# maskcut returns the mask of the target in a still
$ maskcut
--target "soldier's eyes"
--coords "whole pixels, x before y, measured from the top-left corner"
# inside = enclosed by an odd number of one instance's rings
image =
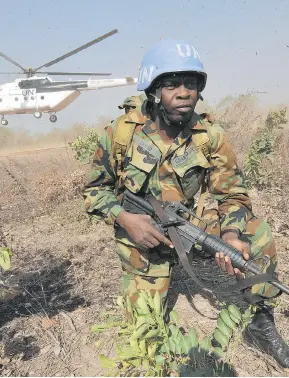
[[[167,89],[174,89],[181,85],[181,84],[180,80],[179,82],[172,82],[168,81],[163,83],[163,87],[165,87]]]
[[[188,89],[192,90],[197,89],[197,79],[195,78],[189,78],[184,80],[184,86]]]
[[[197,89],[197,79],[195,78],[183,78],[185,79],[167,80],[162,83],[162,85],[163,87],[169,90],[173,90],[173,89],[177,88],[183,84],[187,89],[192,90]]]

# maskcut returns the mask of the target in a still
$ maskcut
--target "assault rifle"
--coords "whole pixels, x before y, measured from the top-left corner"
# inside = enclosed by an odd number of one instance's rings
[[[197,215],[187,208],[181,203],[177,202],[162,202],[157,200],[151,195],[146,195],[145,199],[126,190],[123,196],[122,205],[127,212],[138,214],[146,214],[151,216],[154,221],[154,226],[163,234],[168,236],[174,245],[176,251],[181,262],[188,273],[199,286],[204,287],[195,275],[188,257],[192,249],[196,244],[200,246],[204,252],[214,256],[217,252],[222,253],[230,258],[233,267],[238,269],[243,272],[248,272],[252,276],[243,280],[238,285],[240,289],[244,289],[257,283],[268,282],[276,287],[283,292],[289,295],[289,289],[278,280],[275,273],[263,273],[261,267],[251,260],[246,261],[240,251],[226,243],[219,237],[210,234],[186,219],[190,217],[196,218],[206,226],[205,222],[195,216]]]

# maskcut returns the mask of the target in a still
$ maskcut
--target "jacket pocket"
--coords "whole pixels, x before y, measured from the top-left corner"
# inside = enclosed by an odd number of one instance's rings
[[[157,165],[161,156],[160,152],[157,148],[152,142],[148,142],[138,137],[138,139],[134,138],[133,142],[128,152],[127,156],[125,160],[125,164],[123,172],[123,180],[125,187],[131,191],[131,192],[136,193],[140,191],[148,178],[152,173],[153,170]]]
[[[172,165],[175,172],[176,173],[180,183],[185,196],[188,200],[192,200],[193,198],[199,190],[202,183],[204,179],[206,170],[210,167],[210,164],[204,155],[200,150],[196,152],[193,148],[188,148],[183,155],[175,157],[172,161]]]

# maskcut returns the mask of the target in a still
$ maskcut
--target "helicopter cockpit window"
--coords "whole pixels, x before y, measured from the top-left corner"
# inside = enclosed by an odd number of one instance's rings
[[[49,83],[49,80],[46,78],[40,78],[42,79],[28,80],[22,80],[18,83],[19,87],[19,88],[24,89],[36,88],[44,86],[48,83]]]

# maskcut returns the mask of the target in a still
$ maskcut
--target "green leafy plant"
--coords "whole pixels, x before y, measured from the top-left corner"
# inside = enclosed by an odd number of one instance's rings
[[[281,127],[279,126],[288,122],[288,119],[286,117],[287,109],[286,107],[278,111],[270,111],[265,121],[265,127],[268,129],[273,129]]]
[[[90,163],[93,157],[99,138],[98,134],[96,130],[92,128],[86,128],[88,129],[84,129],[85,133],[84,137],[78,136],[74,141],[70,141],[68,144],[72,149],[74,151],[74,155],[76,159],[83,163]]]
[[[270,177],[268,177],[268,172],[264,172],[262,169],[262,162],[266,159],[272,160],[274,157],[274,150],[276,137],[274,131],[279,128],[281,124],[287,123],[286,115],[287,107],[279,111],[270,111],[266,119],[264,127],[258,132],[258,136],[252,141],[249,151],[245,157],[245,161],[244,172],[245,172],[247,185],[250,187],[257,186],[257,187],[261,186],[268,185],[270,181]]]
[[[11,267],[11,260],[12,252],[10,248],[6,247],[1,247],[0,250],[0,267],[5,271],[10,269]]]
[[[261,168],[261,161],[266,157],[268,158],[273,155],[275,139],[273,132],[270,130],[265,130],[260,137],[256,138],[252,143],[249,151],[245,158],[245,169],[244,169],[246,176],[246,180],[249,187],[258,186],[263,183],[263,174]]]
[[[5,246],[6,247],[0,247],[0,300],[3,301],[14,298],[16,296],[20,293],[20,289],[18,285],[14,284],[13,284],[4,276],[3,271],[8,271],[11,267],[11,262],[12,250],[9,248]]]
[[[232,376],[232,368],[221,359],[225,357],[230,340],[235,331],[241,327],[243,319],[240,311],[237,306],[231,305],[227,308],[223,308],[218,318],[217,326],[212,335],[200,338],[194,327],[185,332],[180,325],[180,316],[175,310],[171,311],[167,322],[164,321],[164,311],[159,293],[155,293],[154,298],[150,291],[141,291],[136,303],[133,307],[129,298],[119,297],[116,302],[126,315],[123,320],[92,326],[92,331],[96,333],[104,332],[110,328],[118,328],[118,339],[116,347],[116,354],[115,358],[109,358],[102,353],[99,357],[103,368],[108,370],[109,376],[137,376],[141,375],[150,376],[193,376]]]

